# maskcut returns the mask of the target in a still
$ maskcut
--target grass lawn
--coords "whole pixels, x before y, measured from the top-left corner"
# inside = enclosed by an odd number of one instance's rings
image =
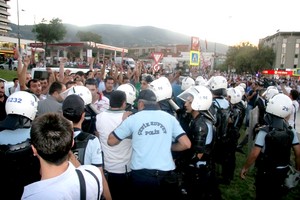
[[[245,162],[247,155],[244,155],[240,153],[236,153],[236,159],[237,157],[235,175],[234,179],[231,183],[230,185],[220,185],[221,193],[222,191],[222,196],[224,200],[250,200],[255,198],[254,175],[254,168],[251,169],[247,175],[246,179],[242,180],[240,177],[240,172],[242,167]],[[3,78],[9,81],[13,81],[13,78],[17,77],[17,73],[16,71],[4,70],[0,70],[0,78]],[[298,184],[298,186],[292,190],[291,190],[289,194],[284,200],[291,200],[300,199],[300,184]],[[244,146],[244,152],[248,152],[248,146]],[[243,138],[245,132],[241,132],[241,137],[239,138]],[[245,128],[242,129],[245,130]]]
[[[14,79],[12,78],[17,78],[17,71],[11,70],[1,70],[0,68],[0,78],[2,78],[8,81],[12,81]]]

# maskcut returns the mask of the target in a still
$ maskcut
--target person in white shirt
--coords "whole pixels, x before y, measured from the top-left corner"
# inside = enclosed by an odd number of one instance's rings
[[[110,105],[110,109],[106,111],[99,113],[96,117],[96,128],[99,133],[99,137],[104,155],[104,168],[107,173],[107,181],[112,195],[112,199],[116,200],[123,199],[130,199],[129,176],[130,178],[130,166],[131,156],[132,152],[131,139],[127,138],[121,141],[120,144],[113,147],[107,144],[108,137],[111,132],[122,123],[123,117],[131,112],[125,112],[126,104],[126,94],[124,91],[116,90],[111,93]]]
[[[91,105],[99,112],[105,111],[105,110],[109,109],[109,99],[102,94],[102,92],[99,92],[97,87],[97,83],[96,79],[92,78],[90,78],[86,80],[85,85],[90,91],[92,95],[92,101]]]
[[[297,113],[299,110],[299,104],[297,100],[299,96],[299,94],[297,90],[292,89],[289,94],[288,96],[291,98],[292,102],[293,105],[291,114],[289,115],[288,120],[289,125],[293,127],[295,130],[296,128],[296,119]],[[298,129],[297,131],[299,131]]]
[[[74,143],[73,136],[73,130],[72,123],[60,114],[56,113],[48,113],[36,118],[33,122],[30,134],[33,153],[39,159],[41,167],[40,171],[41,175],[41,180],[32,184],[25,186],[22,198],[27,200],[32,199],[42,199],[46,200],[62,199],[77,200],[82,199],[82,195],[87,195],[83,198],[96,200],[99,199],[102,193],[103,189],[101,172],[97,167],[90,165],[82,165],[76,169],[71,162],[68,161],[70,151]],[[83,178],[86,184],[84,185]],[[85,188],[80,187],[85,186]]]

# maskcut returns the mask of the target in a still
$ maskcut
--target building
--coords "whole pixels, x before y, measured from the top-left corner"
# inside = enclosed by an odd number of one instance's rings
[[[86,42],[80,41],[82,42],[63,43],[59,43],[47,44],[50,49],[50,56],[46,58],[48,63],[56,65],[58,60],[59,60],[59,57],[67,57],[73,62],[82,62],[87,63],[88,59],[88,52],[90,49],[91,55],[89,55],[96,58],[96,62],[103,61],[106,59],[112,60],[110,59],[115,58],[118,56],[124,55],[128,53],[128,49],[98,43],[86,41],[88,42]]]
[[[260,39],[259,44],[265,46],[271,47],[275,53],[275,60],[273,66],[274,69],[278,68],[279,69],[291,69],[300,68],[299,54],[300,38],[300,32],[277,32],[276,34]]]
[[[133,47],[129,48],[129,52],[130,56],[136,59],[141,58],[148,58],[152,53],[157,52],[163,53],[164,57],[172,56],[173,57],[179,57],[182,52],[186,52],[190,50],[190,46],[188,45],[169,45],[165,46],[160,46],[142,47]]]
[[[0,35],[5,36],[7,36],[9,31],[11,31],[12,30],[10,26],[9,27],[10,20],[8,20],[9,15],[10,17],[10,12],[9,14],[8,9],[10,9],[10,6],[6,2],[10,0],[0,0]]]

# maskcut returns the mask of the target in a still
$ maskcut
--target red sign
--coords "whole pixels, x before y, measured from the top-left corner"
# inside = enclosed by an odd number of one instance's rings
[[[44,44],[42,43],[30,43],[29,46],[32,47],[39,47],[40,48],[44,46]]]
[[[160,70],[160,66],[156,63],[153,67],[153,68],[156,72]]]
[[[200,45],[199,38],[197,37],[191,37],[191,50],[194,51],[199,51]]]
[[[263,69],[262,74],[275,75],[291,75],[292,76],[293,75],[293,71],[289,71],[275,70],[264,70]]]
[[[156,53],[152,53],[152,57],[154,58],[155,63],[158,63],[160,59],[164,58],[163,57],[163,54],[159,52],[154,52]]]

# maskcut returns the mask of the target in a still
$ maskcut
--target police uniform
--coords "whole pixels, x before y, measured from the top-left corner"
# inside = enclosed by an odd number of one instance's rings
[[[167,177],[171,177],[171,181],[175,180],[172,178],[175,167],[171,152],[171,148],[172,142],[174,142],[185,133],[176,118],[168,113],[159,109],[157,106],[152,106],[144,109],[129,117],[121,123],[121,125],[115,129],[113,133],[119,140],[123,140],[127,138],[132,138],[132,145],[133,151],[130,165],[134,191],[133,194],[136,195],[135,199],[145,198],[146,197],[150,199],[163,199],[162,191],[170,195],[174,195],[174,197],[170,196],[170,199],[179,198],[175,188],[171,189],[168,193],[166,188],[170,187],[170,182],[163,182]],[[163,186],[167,186],[163,189],[161,187]],[[138,196],[139,193],[143,196]],[[177,181],[175,184],[177,188]]]
[[[39,175],[40,167],[39,160],[35,157],[33,155],[29,140],[30,136],[30,128],[21,128],[14,130],[4,130],[0,132],[0,154],[1,166],[0,164],[1,180],[4,182],[0,188],[0,194],[3,199],[20,199],[23,192],[24,186],[29,184],[40,180],[40,173]]]

